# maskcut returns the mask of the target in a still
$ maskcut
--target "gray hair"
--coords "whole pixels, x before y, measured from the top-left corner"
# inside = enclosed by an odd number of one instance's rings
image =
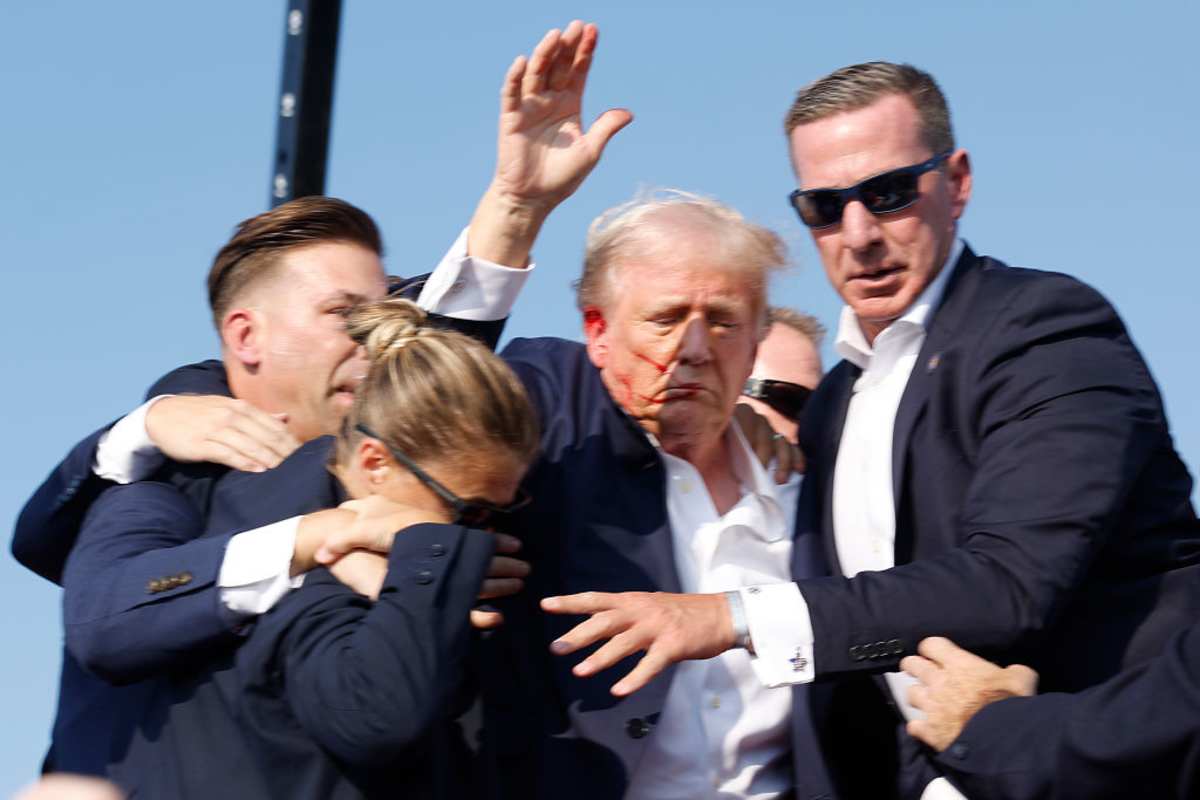
[[[675,189],[656,189],[642,192],[632,200],[605,211],[590,224],[586,243],[583,274],[575,283],[577,307],[584,312],[588,307],[605,308],[611,300],[617,278],[612,266],[634,254],[668,254],[672,251],[671,238],[664,235],[668,227],[689,227],[701,230],[716,240],[723,262],[733,269],[747,272],[748,286],[759,291],[762,299],[758,306],[759,312],[765,312],[767,276],[788,264],[787,248],[778,235],[766,228],[750,222],[734,209],[711,198]]]
[[[944,95],[931,75],[911,65],[876,61],[843,67],[807,85],[799,91],[785,118],[785,133],[790,136],[795,127],[841,113],[861,109],[888,95],[906,95],[916,109],[921,120],[921,136],[934,154],[954,149],[955,145],[948,106]]]

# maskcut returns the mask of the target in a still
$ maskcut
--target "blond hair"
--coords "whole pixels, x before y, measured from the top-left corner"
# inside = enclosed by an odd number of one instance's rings
[[[837,114],[864,108],[889,95],[904,95],[911,101],[921,119],[921,138],[934,154],[954,149],[955,143],[947,101],[933,77],[928,73],[908,64],[874,61],[843,67],[807,85],[799,91],[785,118],[785,133],[790,136],[795,127]]]
[[[826,334],[826,327],[815,317],[788,307],[770,306],[767,311],[767,327],[777,324],[787,327],[806,337],[819,350]]]
[[[357,306],[348,313],[346,327],[349,336],[367,349],[370,366],[339,437],[337,459],[349,457],[348,447],[359,438],[355,427],[362,423],[418,463],[442,459],[462,459],[481,451],[500,450],[523,464],[532,460],[538,445],[538,431],[534,413],[521,382],[507,365],[482,343],[461,333],[427,325],[425,312],[413,303],[396,297]]]
[[[766,289],[768,274],[787,265],[787,247],[777,234],[744,218],[738,211],[714,199],[676,189],[655,189],[642,192],[632,200],[605,211],[590,224],[586,242],[583,273],[575,283],[577,307],[584,312],[588,307],[607,308],[613,299],[616,277],[613,267],[622,260],[650,255],[671,255],[678,237],[701,233],[714,237],[722,263],[731,269],[744,271],[747,276],[746,285],[760,298],[756,304],[760,325],[765,324]]]

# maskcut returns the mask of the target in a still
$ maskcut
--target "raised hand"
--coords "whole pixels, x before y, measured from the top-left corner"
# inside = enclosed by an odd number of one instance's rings
[[[581,120],[582,98],[598,37],[596,26],[575,20],[562,31],[552,29],[541,40],[529,58],[518,56],[509,68],[502,85],[496,173],[472,220],[468,246],[470,254],[504,265],[521,267],[526,265],[530,248],[547,215],[577,189],[599,160],[608,141],[633,118],[626,109],[606,110],[585,132]]]

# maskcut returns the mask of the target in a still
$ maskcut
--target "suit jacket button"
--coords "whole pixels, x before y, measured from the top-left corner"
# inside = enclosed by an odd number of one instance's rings
[[[424,585],[431,584],[434,580],[434,574],[428,570],[421,570],[416,573],[414,580],[419,584]]]
[[[179,581],[180,585],[186,584],[192,581],[193,575],[189,572],[186,571],[177,576]]]
[[[962,742],[955,742],[949,749],[949,754],[953,757],[960,760],[965,759],[969,755],[970,749],[968,745]]]
[[[147,587],[147,592],[151,594],[161,592],[163,588],[161,580],[153,579],[148,582]]]
[[[648,722],[641,718],[632,718],[627,721],[626,730],[628,737],[635,739],[640,739],[645,737],[650,731],[650,726]]]
[[[863,647],[859,645],[854,645],[849,648],[849,654],[852,660],[856,661],[860,661],[864,660],[865,656],[863,652]]]
[[[890,650],[890,654],[896,656],[902,655],[904,652],[904,648],[902,642],[897,639],[891,639],[888,643]]]
[[[446,553],[446,549],[444,545],[440,543],[435,543],[430,546],[430,554],[434,557],[443,557]]]

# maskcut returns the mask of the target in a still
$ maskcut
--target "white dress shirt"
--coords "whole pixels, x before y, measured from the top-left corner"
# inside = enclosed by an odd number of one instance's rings
[[[685,661],[676,665],[664,707],[626,791],[626,800],[687,800],[777,797],[792,785],[790,728],[791,692],[767,689],[755,677],[747,651],[734,649],[706,661]],[[776,485],[751,452],[737,425],[729,426],[725,441],[742,494],[738,503],[723,515],[718,513],[701,475],[690,463],[659,450],[667,475],[667,505],[675,563],[684,593],[711,593],[735,590],[745,585],[786,580],[789,576],[793,529],[800,476],[783,486]]]
[[[850,306],[843,307],[834,350],[863,371],[853,388],[834,469],[832,501],[835,546],[843,574],[849,578],[863,571],[880,571],[895,566],[895,507],[893,494],[892,443],[897,409],[926,335],[926,322],[940,301],[950,273],[964,246],[956,239],[945,265],[908,310],[868,343]],[[814,677],[813,636],[807,605],[797,584],[756,587],[741,590],[756,657],[753,663],[760,678],[768,687],[810,682]],[[898,707],[908,720],[922,715],[907,702],[907,689],[916,681],[896,671],[885,676]],[[922,796],[926,800],[962,797],[946,780],[939,778],[929,785]]]
[[[232,536],[225,553],[218,578],[221,601],[231,612],[257,616],[270,609],[291,589],[300,585],[304,576],[291,577],[289,573],[300,517],[294,517]],[[444,316],[477,321],[498,320],[508,316],[521,289],[534,267],[532,263],[527,269],[513,269],[467,255],[467,232],[465,228],[425,283],[416,303],[426,310]],[[147,478],[163,463],[164,457],[150,439],[145,428],[146,412],[160,397],[155,397],[116,423],[99,441],[93,470],[100,477],[123,484]]]

